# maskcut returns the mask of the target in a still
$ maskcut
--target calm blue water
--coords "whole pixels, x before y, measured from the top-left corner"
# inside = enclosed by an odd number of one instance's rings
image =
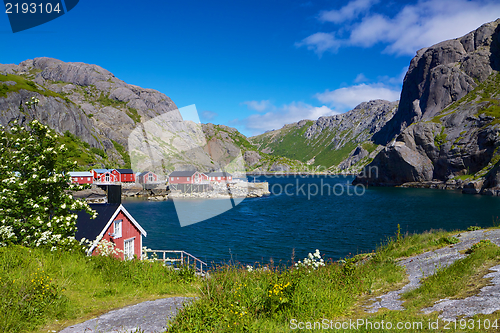
[[[289,178],[261,177],[261,181],[268,181],[274,194],[268,197],[247,199],[233,209],[209,220],[181,228],[172,201],[152,202],[145,200],[125,200],[123,204],[148,233],[143,245],[153,249],[174,250],[184,250],[207,262],[222,263],[231,259],[245,263],[261,262],[268,263],[271,258],[276,262],[288,263],[295,248],[296,260],[304,258],[308,253],[318,249],[328,258],[336,260],[351,254],[370,252],[387,237],[395,234],[399,223],[403,232],[418,232],[440,228],[448,230],[463,229],[471,225],[491,226],[493,218],[500,215],[500,197],[466,195],[453,191],[422,189],[383,188],[370,187],[360,196],[353,195],[354,187],[350,185],[352,177],[333,178],[327,177]],[[324,186],[323,195],[311,196],[308,200],[307,187],[311,186],[312,194],[316,189],[314,184]],[[287,190],[293,196],[279,195],[279,190],[289,183]],[[341,195],[328,194],[325,183],[335,187],[336,193]]]

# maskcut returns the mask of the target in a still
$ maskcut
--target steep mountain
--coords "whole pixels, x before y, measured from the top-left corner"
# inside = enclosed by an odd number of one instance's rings
[[[322,117],[315,121],[303,120],[297,123],[286,125],[282,129],[271,131],[249,139],[261,150],[272,155],[284,156],[301,161],[315,167],[324,167],[333,172],[357,172],[372,159],[380,149],[373,141],[373,136],[379,132],[393,116],[399,103],[380,100],[361,103],[349,112],[327,117]]]
[[[0,65],[0,124],[5,125],[14,118],[23,121],[37,119],[47,125],[65,137],[67,141],[75,146],[75,154],[81,164],[124,165],[130,164],[126,151],[128,147],[128,136],[138,123],[175,109],[176,105],[166,95],[151,89],[145,89],[125,83],[106,70],[98,66],[81,63],[66,63],[52,58],[35,58],[16,65]],[[35,95],[40,101],[34,109],[28,109],[23,103]]]
[[[362,172],[357,178],[355,182],[377,185],[399,185],[409,182],[443,181],[458,186],[473,187],[475,191],[491,192],[491,188],[498,190],[499,180],[498,169],[500,138],[500,18],[460,38],[443,42],[417,52],[411,63],[404,81],[399,108],[392,119],[374,137],[375,142],[387,145]]]

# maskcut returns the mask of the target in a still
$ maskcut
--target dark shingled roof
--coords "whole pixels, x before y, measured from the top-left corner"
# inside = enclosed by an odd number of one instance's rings
[[[195,171],[174,171],[168,176],[171,177],[189,177],[195,174],[197,172]]]
[[[118,208],[119,208],[120,204],[89,204],[90,207],[98,213],[98,216],[94,219],[84,211],[77,212],[78,216],[77,225],[77,229],[75,237],[78,241],[84,238],[94,241],[101,232],[109,221]]]
[[[116,170],[121,174],[132,174],[134,173],[132,169],[114,169]]]

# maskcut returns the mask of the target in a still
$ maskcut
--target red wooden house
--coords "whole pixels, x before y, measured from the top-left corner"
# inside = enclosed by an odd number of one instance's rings
[[[227,172],[213,172],[208,174],[207,174],[209,181],[222,182],[228,182],[232,181],[233,178],[231,174]]]
[[[132,169],[116,169],[112,170],[112,172],[117,178],[119,182],[135,182],[136,180],[135,174],[134,173]]]
[[[67,173],[70,175],[72,183],[77,183],[81,185],[84,184],[92,184],[93,182],[94,177],[92,173],[87,171],[83,172],[78,172],[75,171]]]
[[[90,204],[89,206],[99,214],[95,219],[90,219],[89,215],[83,211],[78,212],[77,229],[75,237],[78,241],[84,238],[91,240],[91,241],[98,238],[107,240],[115,244],[115,248],[121,250],[118,256],[122,259],[133,259],[134,257],[141,258],[142,246],[142,237],[148,236],[146,232],[122,205],[118,203],[106,204]],[[87,253],[89,255],[99,255],[96,246],[92,246]]]
[[[113,183],[119,181],[118,179],[119,179],[117,175],[113,173],[113,169],[94,169],[90,172],[92,172],[94,177],[94,182],[107,183]]]
[[[169,184],[197,184],[204,183],[208,182],[209,179],[207,175],[203,173],[201,173],[197,171],[173,171],[169,176]]]
[[[149,171],[143,171],[145,172],[141,172],[137,177],[139,183],[144,184],[156,183],[160,180],[159,179],[158,175],[153,172]]]

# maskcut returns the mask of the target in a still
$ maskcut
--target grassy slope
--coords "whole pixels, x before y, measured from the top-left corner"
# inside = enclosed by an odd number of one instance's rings
[[[124,262],[104,257],[87,257],[75,252],[56,252],[12,246],[0,249],[0,332],[47,332],[89,319],[112,309],[146,300],[177,295],[199,296],[200,300],[182,311],[172,324],[171,332],[289,332],[291,318],[301,321],[336,320],[403,321],[436,321],[437,314],[423,315],[419,310],[444,297],[470,297],[488,282],[482,278],[490,266],[500,264],[500,249],[494,245],[485,245],[474,250],[471,255],[425,279],[421,287],[403,295],[405,311],[382,310],[374,314],[365,313],[362,306],[370,303],[372,298],[403,286],[407,281],[403,269],[395,264],[398,258],[406,257],[452,244],[457,241],[451,236],[458,232],[433,231],[414,235],[396,235],[388,240],[375,253],[358,255],[343,262],[329,262],[318,270],[268,266],[264,269],[257,269],[252,272],[237,266],[223,266],[211,273],[211,278],[204,281],[197,280],[193,275],[166,269],[161,264],[134,261]],[[474,317],[493,321],[499,319],[498,314]],[[355,332],[364,332],[369,330],[360,329]]]
[[[132,261],[125,262],[106,257],[87,257],[80,253],[62,252],[52,252],[40,249],[30,249],[14,246],[0,248],[0,328],[0,332],[30,332],[37,331],[44,332],[61,329],[66,326],[91,318],[113,309],[151,299],[180,295],[196,295],[198,283],[192,274],[183,275],[155,263]]]
[[[446,297],[467,297],[478,292],[479,288],[488,282],[482,278],[490,266],[500,264],[500,248],[494,245],[481,246],[465,259],[459,260],[449,267],[439,270],[435,275],[423,280],[422,286],[416,290],[403,295],[405,311],[382,310],[374,314],[365,313],[363,306],[372,303],[371,299],[392,290],[401,288],[407,281],[403,269],[396,264],[396,258],[405,257],[450,245],[456,241],[452,236],[455,232],[434,231],[410,236],[397,235],[389,240],[373,254],[359,255],[353,258],[346,258],[345,263],[330,263],[317,270],[277,268],[269,265],[267,269],[250,272],[243,268],[222,266],[203,287],[203,294],[200,301],[183,310],[174,322],[171,332],[192,332],[196,331],[215,332],[290,332],[290,319],[307,322],[321,321],[323,319],[343,321],[354,320],[397,322],[419,321],[426,325],[430,320],[437,321],[437,314],[423,315],[419,309],[432,305],[437,300]],[[500,326],[500,320],[497,313],[490,315],[480,315],[473,318],[495,320]],[[362,327],[355,332],[368,332],[373,331]],[[436,331],[423,326],[423,331]],[[310,329],[302,331],[323,331]]]
[[[305,125],[299,128],[295,126],[288,126],[280,130],[267,133],[251,138],[251,141],[255,143],[260,149],[268,148],[272,150],[272,155],[276,155],[283,156],[303,162],[307,162],[313,158],[315,159],[313,165],[320,166],[329,167],[337,165],[345,159],[358,144],[349,140],[340,149],[336,149],[335,145],[331,143],[332,136],[335,134],[335,130],[329,129],[324,130],[321,134],[312,139],[308,139],[303,135],[314,122],[308,121]],[[350,133],[342,133],[347,135]]]
[[[225,132],[234,143],[236,145],[241,149],[242,155],[247,151],[254,151],[258,153],[262,158],[259,163],[251,167],[247,165],[247,171],[251,171],[261,167],[267,169],[275,163],[286,165],[290,166],[291,171],[302,171],[305,169],[303,164],[295,159],[283,156],[266,154],[259,150],[257,146],[250,142],[247,137],[242,134],[238,131],[231,131],[227,130],[222,126],[218,125],[214,125],[215,132],[216,132],[214,136],[205,138],[209,141],[220,132]]]

